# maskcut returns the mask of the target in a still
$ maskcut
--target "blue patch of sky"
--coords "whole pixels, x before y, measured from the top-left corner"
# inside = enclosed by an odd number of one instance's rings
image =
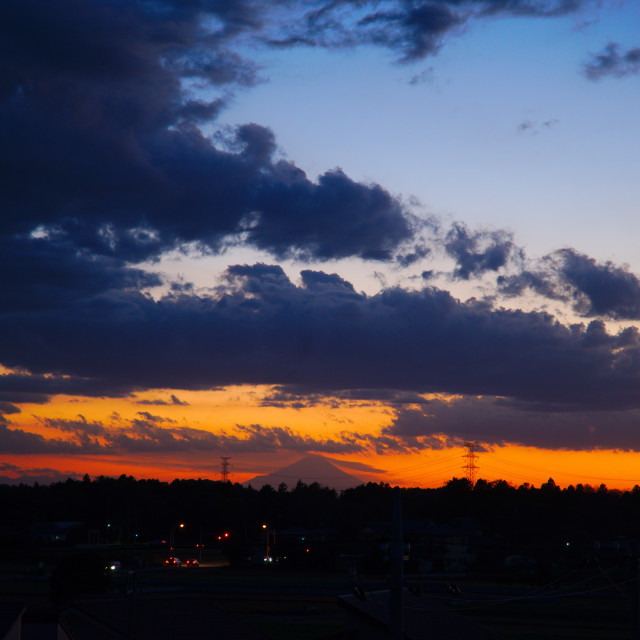
[[[282,151],[311,177],[338,166],[355,179],[377,181],[396,195],[417,196],[425,206],[423,211],[466,221],[472,227],[510,228],[532,256],[564,246],[573,246],[597,258],[628,262],[639,272],[635,239],[640,232],[638,168],[640,130],[637,126],[638,76],[592,83],[580,73],[582,63],[613,40],[625,47],[640,46],[638,3],[628,3],[593,13],[555,19],[493,19],[471,24],[461,35],[449,35],[439,54],[410,65],[397,64],[388,50],[369,48],[328,52],[320,49],[254,50],[250,54],[262,66],[267,82],[239,93],[217,124],[232,125],[251,121],[273,128]],[[410,84],[417,75],[425,80]]]

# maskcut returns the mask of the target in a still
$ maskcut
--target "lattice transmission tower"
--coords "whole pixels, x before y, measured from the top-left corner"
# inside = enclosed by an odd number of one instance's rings
[[[475,484],[478,467],[476,464],[477,456],[476,451],[478,442],[472,441],[470,442],[465,442],[465,447],[467,448],[467,452],[464,457],[466,461],[464,466],[465,476],[473,487]]]
[[[229,470],[229,463],[230,457],[221,457],[222,462],[221,465],[221,478],[224,483],[229,482],[229,477],[231,473]]]

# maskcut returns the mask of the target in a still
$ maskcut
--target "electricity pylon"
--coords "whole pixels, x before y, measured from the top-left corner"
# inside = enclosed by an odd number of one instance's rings
[[[475,464],[477,457],[476,452],[477,442],[473,441],[463,443],[467,449],[467,453],[464,457],[466,461],[465,466],[464,464],[465,475],[470,484],[474,487],[476,479],[476,473],[479,467]]]
[[[230,457],[221,457],[222,462],[221,465],[221,472],[222,482],[228,482],[230,473],[229,468],[229,463]]]

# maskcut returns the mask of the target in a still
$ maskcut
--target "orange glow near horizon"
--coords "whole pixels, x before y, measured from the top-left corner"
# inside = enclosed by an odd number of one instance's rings
[[[11,421],[15,426],[39,433],[46,429],[42,421],[45,417],[51,419],[77,420],[80,416],[89,421],[97,421],[105,425],[116,423],[120,420],[132,420],[144,412],[167,419],[175,426],[182,426],[214,432],[242,425],[261,424],[266,426],[285,425],[295,431],[300,430],[309,435],[327,434],[327,430],[358,430],[358,425],[367,424],[367,430],[376,429],[389,422],[390,409],[379,402],[355,402],[339,407],[321,403],[293,410],[290,406],[262,406],[270,386],[239,386],[207,391],[162,390],[149,391],[122,398],[98,398],[67,396],[58,396],[47,404],[26,403],[21,405],[22,413],[11,415]],[[183,404],[172,403],[173,396]]]
[[[381,402],[369,401],[337,402],[298,407],[284,406],[263,406],[271,387],[238,386],[208,391],[154,390],[123,398],[96,398],[57,396],[49,404],[22,404],[20,413],[7,415],[10,428],[38,434],[48,439],[66,440],[73,437],[70,432],[48,426],[46,420],[66,420],[94,422],[109,430],[125,429],[150,414],[154,427],[178,430],[186,428],[237,437],[240,445],[234,450],[203,450],[123,452],[119,454],[17,454],[3,455],[6,476],[19,477],[22,470],[35,476],[48,470],[64,475],[117,476],[122,474],[168,481],[178,478],[206,478],[216,480],[221,478],[221,456],[231,456],[230,480],[243,483],[255,476],[270,473],[303,457],[305,450],[242,450],[241,441],[247,435],[236,426],[261,425],[265,428],[284,428],[293,434],[322,441],[329,439],[339,440],[342,432],[377,435],[393,418],[393,409]],[[537,487],[551,477],[560,487],[580,483],[626,490],[640,483],[637,453],[607,450],[587,451],[560,451],[510,445],[489,447],[476,455],[477,477],[490,481],[502,479],[516,486],[527,482]],[[382,454],[369,451],[348,454],[315,452],[311,446],[308,451],[328,458],[343,470],[366,482],[385,482],[399,486],[439,487],[453,477],[465,477],[465,447],[447,447],[400,454]]]
[[[638,454],[630,452],[603,451],[583,452],[556,451],[510,446],[485,454],[479,454],[476,463],[478,467],[477,477],[488,481],[505,480],[515,486],[527,483],[538,487],[550,477],[561,487],[579,484],[597,486],[604,484],[610,489],[630,489],[636,484],[640,484],[637,467]],[[66,457],[50,455],[3,455],[3,461],[34,472],[38,470],[54,470],[69,476],[88,474],[92,477],[130,475],[138,479],[156,479],[169,482],[175,479],[194,478],[217,480],[221,479],[220,458],[216,453],[144,455],[126,457],[88,456]],[[441,486],[454,477],[464,478],[464,448],[453,448],[443,451],[430,451],[400,456],[361,455],[348,457],[326,455],[335,465],[365,482],[384,482],[394,486],[432,488]],[[298,460],[306,454],[274,453],[231,456],[231,481],[242,483],[257,475],[269,473]],[[371,466],[381,470],[376,472],[367,472],[349,465],[352,462]]]

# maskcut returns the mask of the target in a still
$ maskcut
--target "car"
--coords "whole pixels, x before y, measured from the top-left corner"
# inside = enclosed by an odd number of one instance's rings
[[[194,558],[190,559],[187,559],[185,564],[186,564],[187,567],[195,567],[193,568],[199,567],[199,561],[196,559],[192,559]]]
[[[174,556],[170,557],[165,561],[165,565],[167,566],[176,567],[180,567],[182,563],[180,559],[177,557],[172,557]]]
[[[107,563],[105,570],[106,571],[110,573],[116,573],[120,572],[121,568],[121,564],[120,561],[112,561]]]

